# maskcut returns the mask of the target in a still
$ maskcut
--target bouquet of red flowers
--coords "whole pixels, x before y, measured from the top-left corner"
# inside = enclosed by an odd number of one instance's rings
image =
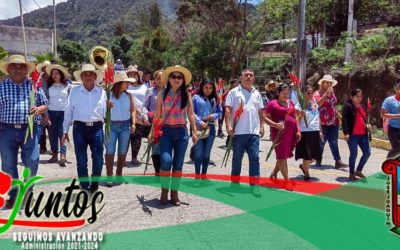
[[[302,91],[301,92],[300,80],[292,70],[289,74],[290,79],[293,84],[297,85],[296,91],[298,100],[300,104],[303,111],[305,111],[307,108],[308,104]],[[304,122],[306,127],[308,127],[308,124],[306,115],[304,115]]]
[[[236,111],[234,115],[233,128],[233,135],[231,136],[229,136],[228,141],[227,149],[223,158],[222,165],[224,167],[226,167],[229,157],[231,149],[232,149],[233,143],[234,132],[237,124],[240,118],[240,117],[244,110],[244,106],[243,102],[241,102],[239,107]]]
[[[150,139],[149,139],[147,147],[143,156],[141,160],[144,160],[142,159],[146,158],[144,173],[145,175],[147,170],[150,158],[151,152],[154,146],[154,145],[158,144],[161,137],[163,133],[162,130],[163,124],[161,118],[154,118],[153,121],[153,123],[150,135]]]
[[[107,100],[110,100],[110,95],[112,86],[114,83],[114,69],[112,64],[110,63],[109,62],[105,72],[104,82],[105,84],[104,88],[106,92],[107,98]],[[106,132],[106,138],[107,140],[110,136],[111,126],[111,110],[108,106],[107,108],[106,115],[106,124],[105,128]]]

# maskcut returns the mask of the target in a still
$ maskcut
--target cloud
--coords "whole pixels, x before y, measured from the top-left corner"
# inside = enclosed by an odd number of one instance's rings
[[[19,16],[20,12],[19,5],[19,1],[15,0],[0,0],[0,20],[2,20]],[[22,0],[22,4],[24,13],[29,12],[30,12],[39,8],[38,5],[42,8],[53,4],[53,0],[34,0],[38,3],[37,4],[32,0]],[[66,0],[55,0],[56,4],[58,3],[68,1]]]

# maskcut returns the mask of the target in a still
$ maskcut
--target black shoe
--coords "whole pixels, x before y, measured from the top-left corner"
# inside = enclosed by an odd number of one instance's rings
[[[47,148],[40,148],[40,154],[45,154],[47,152]]]
[[[92,193],[92,194],[96,192],[98,190],[99,186],[98,182],[92,182],[90,186],[90,193]]]
[[[321,163],[322,161],[320,160],[316,160],[316,162],[315,166],[317,167],[321,167]]]

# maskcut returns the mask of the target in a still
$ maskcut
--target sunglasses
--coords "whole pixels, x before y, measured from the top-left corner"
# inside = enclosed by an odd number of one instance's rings
[[[183,76],[181,75],[176,75],[174,74],[169,77],[174,80],[176,79],[181,80],[183,79]]]
[[[313,95],[313,92],[308,92],[305,94],[309,95]]]

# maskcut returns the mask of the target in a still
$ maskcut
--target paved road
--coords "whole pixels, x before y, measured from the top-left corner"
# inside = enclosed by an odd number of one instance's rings
[[[105,232],[115,232],[167,226],[229,216],[242,213],[242,210],[205,198],[185,193],[181,193],[181,200],[187,204],[180,207],[161,207],[158,202],[159,188],[141,185],[129,185],[123,184],[109,188],[101,185],[100,189],[104,192],[106,205],[97,222],[84,228],[72,229],[71,231],[91,230]],[[46,161],[50,158],[50,154],[42,154],[38,174],[48,179],[56,179],[76,176],[76,161],[72,146],[68,145],[67,159],[68,159],[67,167],[62,168],[55,164],[47,164]],[[311,174],[317,181],[330,183],[343,184],[347,182],[348,169],[338,170],[333,167],[334,162],[327,144],[324,154],[323,166],[319,168],[312,167]],[[218,166],[210,166],[209,173],[218,174],[230,174],[230,162],[226,169],[220,166],[225,149],[224,145],[226,138],[216,138],[211,158]],[[268,162],[265,162],[266,155],[271,145],[271,141],[262,138],[260,145],[261,177],[268,177],[275,163],[273,154]],[[379,149],[372,149],[372,155],[365,168],[364,175],[371,175],[381,171],[381,164],[384,160],[387,152]],[[58,190],[63,190],[66,186],[65,184],[37,185],[35,192],[43,191],[48,192]],[[290,158],[289,163],[289,174],[291,178],[301,178],[301,171],[298,167],[299,163]],[[124,174],[142,174],[145,166],[133,167],[129,165],[124,170]],[[347,144],[340,140],[339,145],[342,158],[347,163],[349,155]],[[194,173],[194,166],[189,159],[189,147],[185,159],[184,172]],[[15,227],[7,233],[0,236],[1,239],[11,237],[11,233],[17,231],[25,232],[37,229]],[[248,175],[248,160],[246,154],[244,155],[242,175]],[[0,211],[0,218],[6,217],[10,211]],[[140,157],[144,152],[146,143],[142,143]],[[192,185],[187,181],[182,185]],[[148,169],[152,172],[152,164]],[[105,173],[105,167],[102,172]]]

